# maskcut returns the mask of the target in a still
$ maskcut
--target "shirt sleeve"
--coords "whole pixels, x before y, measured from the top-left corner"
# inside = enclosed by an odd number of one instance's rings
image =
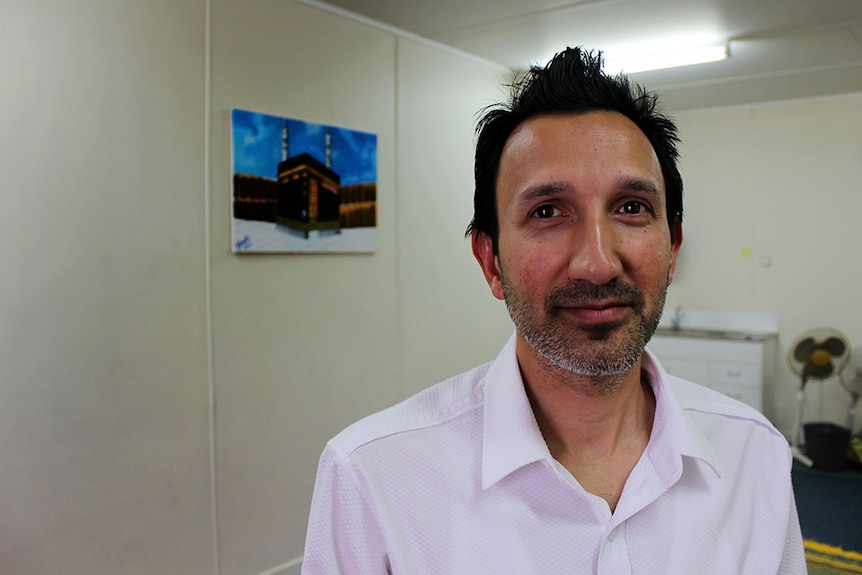
[[[327,446],[320,458],[312,500],[302,567],[302,575],[382,575],[390,573],[384,540],[377,517],[364,498],[349,463],[341,460],[331,446]]]
[[[789,505],[790,509],[786,531],[784,545],[784,550],[779,570],[779,575],[804,575],[808,573],[800,525],[794,495],[791,487]]]

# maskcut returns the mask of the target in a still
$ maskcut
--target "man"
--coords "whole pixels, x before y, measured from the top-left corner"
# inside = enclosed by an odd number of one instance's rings
[[[805,573],[804,555],[790,480],[791,458],[786,440],[759,413],[717,393],[668,375],[644,348],[658,324],[682,239],[682,182],[676,167],[676,127],[656,110],[656,97],[602,72],[600,55],[569,48],[519,83],[508,106],[488,110],[478,127],[474,218],[469,229],[473,252],[495,297],[504,299],[517,329],[496,360],[431,388],[398,405],[353,425],[330,441],[322,455],[313,500],[303,567],[305,574],[536,574],[627,573],[674,574]]]

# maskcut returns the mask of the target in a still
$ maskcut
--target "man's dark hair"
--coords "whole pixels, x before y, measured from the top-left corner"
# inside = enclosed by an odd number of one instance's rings
[[[665,183],[667,218],[672,239],[674,239],[674,222],[682,219],[683,205],[682,179],[676,165],[679,156],[677,145],[679,140],[676,126],[671,119],[658,111],[656,94],[630,82],[625,75],[607,75],[602,70],[602,54],[576,47],[560,52],[544,67],[535,66],[513,85],[509,103],[486,108],[477,125],[477,138],[474,167],[475,185],[473,218],[467,230],[467,236],[475,231],[488,234],[492,240],[494,253],[498,253],[499,225],[496,204],[496,188],[498,168],[505,143],[514,130],[524,121],[541,114],[587,113],[593,111],[614,111],[626,116],[645,134],[657,156]]]

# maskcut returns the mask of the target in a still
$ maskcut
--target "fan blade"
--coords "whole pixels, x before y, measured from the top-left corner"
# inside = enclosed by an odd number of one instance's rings
[[[805,369],[808,376],[817,379],[823,379],[833,374],[834,370],[834,365],[830,362],[825,365],[821,365],[807,364]]]
[[[830,337],[825,340],[821,346],[830,352],[834,356],[839,356],[843,354],[846,350],[846,346],[844,342],[840,338],[834,337]]]
[[[817,345],[815,341],[812,337],[806,337],[797,344],[793,352],[793,355],[796,360],[802,363],[806,363],[813,352],[816,349]]]

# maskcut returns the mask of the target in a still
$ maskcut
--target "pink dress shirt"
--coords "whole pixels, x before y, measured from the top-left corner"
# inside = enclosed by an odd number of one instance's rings
[[[496,360],[436,385],[395,406],[353,424],[330,441],[321,456],[311,508],[302,573],[306,575],[420,575],[691,574],[806,574],[804,554],[790,477],[791,457],[786,440],[761,414],[747,406],[708,389],[668,375],[647,351],[643,363],[656,397],[656,414],[649,443],[627,480],[614,513],[604,500],[583,490],[574,477],[551,457],[526,398],[511,338]]]

